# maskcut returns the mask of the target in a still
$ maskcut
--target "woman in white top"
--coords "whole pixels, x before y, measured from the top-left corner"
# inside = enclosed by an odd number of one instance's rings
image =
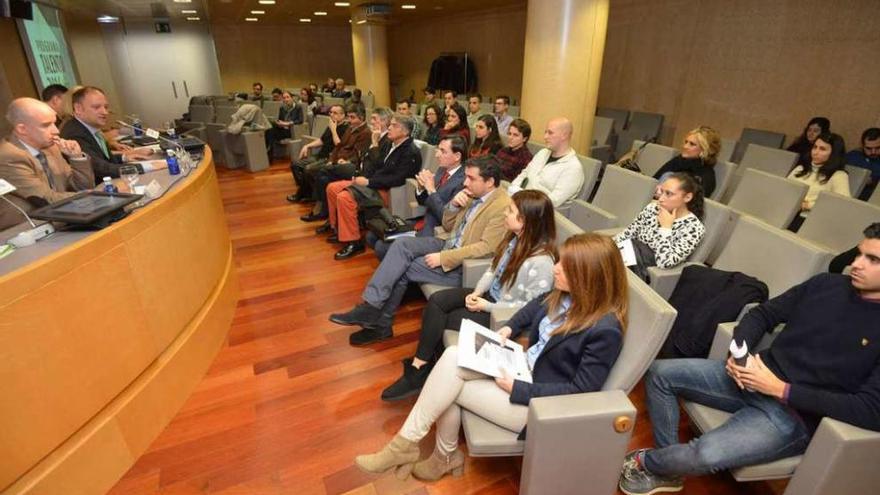
[[[436,358],[441,353],[443,332],[447,329],[458,330],[463,319],[468,319],[489,327],[491,310],[495,308],[520,308],[533,299],[551,290],[553,286],[553,266],[556,261],[554,208],[549,198],[543,191],[525,190],[513,195],[505,219],[508,232],[498,247],[491,265],[473,289],[453,288],[437,292],[431,296],[424,310],[418,346],[414,357],[403,362],[403,376],[382,392],[382,399],[388,401],[400,400],[420,392]]]
[[[788,229],[796,232],[800,227],[806,216],[813,207],[820,191],[828,191],[851,197],[848,174],[845,170],[845,145],[842,137],[834,133],[824,132],[815,139],[811,152],[811,163],[808,169],[805,165],[798,165],[789,173],[788,178],[804,183],[810,187],[802,203],[801,212],[792,222]]]
[[[660,184],[660,194],[658,200],[650,203],[643,209],[632,223],[613,238],[618,245],[627,240],[637,241],[648,247],[653,254],[653,262],[646,260],[646,266],[657,266],[661,268],[671,268],[685,261],[700,243],[705,232],[705,228],[701,220],[703,216],[704,199],[701,185],[687,172],[675,172]]]

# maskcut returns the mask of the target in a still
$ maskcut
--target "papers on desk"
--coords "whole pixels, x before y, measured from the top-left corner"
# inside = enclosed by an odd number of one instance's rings
[[[502,345],[500,336],[496,332],[465,318],[461,323],[458,347],[458,365],[494,377],[502,377],[501,369],[505,370],[509,376],[519,380],[531,383],[532,379],[524,351],[521,345],[509,339]]]
[[[626,239],[616,244],[619,248],[625,267],[634,266],[638,264],[637,258],[634,246],[631,239]]]

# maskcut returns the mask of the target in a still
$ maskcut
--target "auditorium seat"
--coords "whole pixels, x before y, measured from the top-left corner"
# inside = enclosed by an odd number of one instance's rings
[[[880,206],[880,185],[878,185],[870,197],[868,201],[870,203],[875,205]]]
[[[850,165],[846,165],[845,169],[848,175],[849,181],[850,192],[853,198],[858,198],[870,180],[871,175],[871,171],[865,168]]]
[[[556,243],[557,247],[561,247],[564,242],[570,237],[584,232],[585,231],[569,219],[557,211],[554,212],[554,216],[556,231]]]
[[[632,273],[627,272],[629,291],[629,321],[621,352],[601,390],[596,392],[537,398],[530,401],[526,441],[517,440],[517,434],[489,422],[466,410],[462,410],[462,424],[468,446],[469,455],[476,457],[524,455],[519,493],[530,494],[557,493],[576,493],[584,495],[605,494],[614,492],[635,419],[636,409],[626,396],[639,381],[655,357],[670,330],[676,314],[675,310]],[[457,333],[447,332],[443,339],[450,341],[457,338]]]
[[[756,218],[741,215],[736,221],[730,236],[722,246],[721,250],[712,267],[720,270],[740,272],[757,278],[766,284],[771,298],[821,272],[825,271],[831,258],[831,254],[812,243],[804,240],[789,231],[774,227]],[[667,299],[671,294],[680,275],[679,271],[652,272],[652,285],[659,295]]]
[[[871,493],[880,483],[880,472],[872,462],[865,462],[880,452],[880,433],[860,428],[825,416],[821,421],[804,454],[757,465],[743,467],[730,470],[731,475],[739,482],[790,478],[783,495],[825,495]],[[703,433],[721,425],[730,417],[728,413],[685,400],[683,406],[693,425]],[[736,323],[724,323],[719,325],[709,355],[709,359],[724,360],[728,357],[728,349]],[[756,350],[768,348],[773,340],[784,328],[764,337]]]
[[[607,117],[597,116],[594,117],[592,135],[592,146],[601,146],[610,144],[610,140],[615,132],[613,119]]]
[[[858,244],[863,238],[863,230],[869,225],[880,220],[880,207],[855,199],[827,191],[820,192],[815,204],[796,235],[820,246],[835,255],[850,249]]]
[[[520,117],[520,106],[514,105],[510,105],[508,108],[508,114],[514,118],[515,119]]]
[[[721,148],[716,158],[719,161],[731,161],[734,152],[737,145],[737,141],[733,139],[721,138]]]
[[[642,173],[647,176],[652,176],[665,164],[674,157],[679,154],[679,151],[670,147],[654,143],[649,143],[642,148],[646,141],[638,139],[633,141],[631,149],[636,150],[641,149],[637,156],[636,161]]]
[[[730,187],[737,170],[737,164],[730,161],[718,160],[713,168],[715,173],[716,183],[715,191],[708,198],[718,201],[723,197],[726,191]]]
[[[731,208],[738,212],[759,218],[777,228],[786,228],[801,209],[802,202],[808,190],[808,186],[800,182],[773,175],[763,171],[747,168],[743,172],[741,181],[728,203]]]
[[[263,112],[266,117],[272,121],[276,120],[282,105],[282,101],[273,101],[269,100],[263,102],[262,107]]]
[[[781,177],[786,177],[796,164],[798,158],[798,154],[785,150],[773,148],[755,144],[750,144],[746,149],[744,154],[740,162],[741,169],[750,168],[763,171]]]
[[[618,134],[624,130],[625,130],[628,123],[630,114],[629,110],[619,109],[604,107],[598,107],[597,110],[596,115],[613,119],[614,121],[614,129]]]
[[[650,177],[615,166],[608,166],[592,202],[588,203],[582,200],[575,200],[572,205],[567,217],[586,232],[617,227],[623,227],[633,220],[640,211],[652,198],[658,181]]]
[[[582,165],[584,173],[584,183],[578,198],[587,202],[595,187],[598,177],[602,167],[602,162],[598,159],[577,154],[578,159]],[[567,213],[563,210],[559,210],[564,214]]]
[[[213,123],[215,118],[214,113],[214,109],[212,106],[204,105],[190,105],[188,113],[189,113],[189,121],[197,123]]]
[[[232,115],[238,110],[238,103],[233,105],[223,106],[215,106],[214,111],[215,112],[214,117],[215,117],[214,122],[220,124],[226,125],[230,123]]]
[[[202,122],[179,122],[175,124],[175,131],[177,135],[194,137],[206,142],[206,124]]]
[[[269,165],[265,141],[265,131],[245,131],[238,134],[231,134],[223,130],[219,132],[224,136],[226,157],[226,166],[229,168],[245,168],[250,172],[256,172],[267,169]]]
[[[662,114],[643,112],[632,112],[629,120],[629,124],[625,130],[619,132],[616,145],[615,152],[617,157],[621,156],[631,149],[632,145],[635,140],[650,141],[656,141],[659,137],[661,131],[664,118]]]
[[[731,160],[738,164],[750,144],[754,144],[777,149],[782,148],[785,138],[785,134],[765,130],[749,128],[743,128],[742,132]]]
[[[214,123],[205,123],[205,132],[206,142],[211,148],[213,157],[215,164],[225,166],[227,165],[226,156],[226,144],[224,134],[226,128],[226,124]]]
[[[545,148],[546,148],[546,146],[540,143],[536,142],[534,142],[530,140],[526,144],[530,152],[534,155],[535,155],[540,151]],[[534,137],[536,136],[531,136]]]

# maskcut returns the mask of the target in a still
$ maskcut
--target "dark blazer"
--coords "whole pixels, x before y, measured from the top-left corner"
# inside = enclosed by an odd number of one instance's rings
[[[436,192],[429,195],[427,191],[423,190],[416,194],[416,199],[419,204],[426,207],[426,213],[423,226],[420,235],[430,236],[434,236],[434,228],[442,223],[443,211],[446,204],[463,188],[464,174],[465,167],[462,164],[443,186],[437,188]],[[439,184],[446,170],[440,167],[435,174],[435,184]]]
[[[600,390],[620,352],[623,340],[621,325],[613,314],[608,313],[593,326],[576,333],[552,336],[537,359],[532,372],[533,383],[515,380],[510,399],[511,403],[527,405],[531,398],[589,392]],[[529,347],[538,341],[540,321],[547,315],[547,309],[542,296],[531,301],[514,315],[507,323],[513,331],[511,338],[515,337],[524,331],[529,331]]]
[[[122,163],[121,155],[110,153],[110,156],[105,154],[95,138],[88,129],[77,118],[70,118],[63,126],[60,131],[60,137],[78,142],[83,152],[87,154],[91,159],[96,184],[101,183],[104,176],[108,176],[118,178],[119,174],[118,170]],[[144,173],[143,169],[140,165],[132,164],[137,166],[139,173]]]
[[[365,176],[369,179],[368,187],[375,189],[389,189],[403,185],[408,177],[413,177],[422,167],[421,153],[411,138],[408,138],[396,148],[383,160],[381,155],[377,161],[372,162],[370,174]]]

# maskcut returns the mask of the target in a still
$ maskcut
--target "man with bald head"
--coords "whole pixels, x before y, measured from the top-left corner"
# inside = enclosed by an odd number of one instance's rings
[[[85,86],[75,91],[72,95],[74,118],[70,119],[62,126],[60,133],[63,138],[77,141],[84,152],[91,157],[96,183],[100,182],[104,176],[119,177],[119,167],[128,162],[138,167],[140,174],[165,167],[164,160],[145,161],[152,155],[152,151],[146,148],[136,149],[126,149],[121,152],[115,152],[101,130],[108,125],[110,116],[109,103],[105,93],[97,87]]]
[[[512,182],[508,192],[512,194],[522,189],[530,189],[543,191],[548,195],[553,203],[554,208],[564,213],[568,211],[571,203],[579,194],[583,186],[585,178],[582,166],[570,144],[573,131],[573,127],[570,121],[562,116],[550,120],[544,133],[544,140],[547,147],[537,153],[526,167]]]
[[[95,185],[90,159],[82,151],[77,142],[60,139],[56,124],[56,113],[49,105],[33,98],[17,98],[7,108],[6,118],[12,127],[12,133],[0,142],[0,177],[15,186],[16,190],[8,194],[7,198],[24,210],[29,211],[44,201],[51,203],[67,198],[80,190],[90,189]],[[3,201],[0,205],[0,231],[25,220],[20,213]]]

